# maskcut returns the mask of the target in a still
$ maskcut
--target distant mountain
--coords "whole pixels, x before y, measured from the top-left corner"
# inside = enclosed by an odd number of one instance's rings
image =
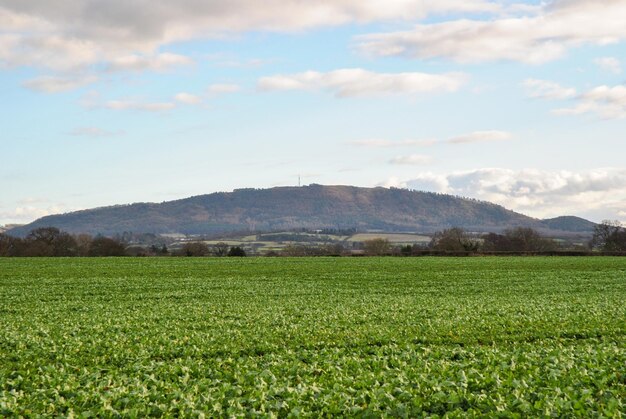
[[[3,233],[9,230],[15,228],[20,227],[24,224],[7,224],[3,226],[0,225],[0,233]]]
[[[268,189],[239,189],[229,193],[216,193],[161,203],[140,203],[99,208],[43,217],[30,224],[10,230],[10,234],[23,236],[36,227],[53,226],[68,232],[110,235],[123,232],[148,233],[218,234],[249,231],[253,232],[327,228],[369,230],[431,232],[456,225],[471,231],[496,231],[518,226],[531,227],[548,233],[552,230],[579,232],[581,223],[551,220],[547,223],[506,209],[492,203],[440,194],[393,188],[362,188],[358,187],[310,185],[302,187],[279,187]]]
[[[552,230],[557,230],[571,232],[592,233],[596,224],[592,222],[582,218],[574,216],[561,216],[555,218],[542,220],[542,224],[543,224],[548,228]]]

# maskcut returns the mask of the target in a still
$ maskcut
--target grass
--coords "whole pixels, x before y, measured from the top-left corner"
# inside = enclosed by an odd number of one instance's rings
[[[500,258],[270,258],[0,259],[0,416],[278,416],[485,416],[541,416],[620,417],[626,408],[626,258]]]

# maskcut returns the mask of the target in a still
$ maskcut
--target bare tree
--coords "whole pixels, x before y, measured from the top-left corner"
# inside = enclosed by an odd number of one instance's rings
[[[14,237],[1,233],[0,234],[0,257],[17,256],[22,256],[23,247],[23,240],[19,238]]]
[[[330,256],[341,256],[344,252],[344,248],[342,244],[340,243],[327,243],[329,244],[325,244],[321,247],[321,251],[323,255]]]
[[[282,256],[293,257],[298,257],[307,256],[311,255],[310,249],[307,246],[299,244],[288,244],[282,248],[280,253]]]
[[[80,234],[74,237],[77,245],[77,250],[78,256],[88,256],[89,250],[90,247],[93,239],[90,235],[86,234]]]
[[[101,257],[124,256],[126,255],[126,247],[122,242],[106,237],[99,236],[99,237],[94,238],[90,245],[88,255],[95,257]]]
[[[591,247],[599,249],[603,251],[626,251],[626,230],[619,221],[604,220],[599,224],[594,227],[594,234],[590,243]]]
[[[229,244],[222,242],[217,242],[213,247],[213,251],[215,255],[219,257],[226,256],[228,252],[229,248]]]
[[[205,243],[201,242],[188,242],[183,245],[182,250],[182,254],[186,256],[207,256],[209,253],[209,247]]]
[[[481,243],[478,240],[474,238],[464,230],[458,227],[447,229],[436,233],[431,240],[430,247],[435,250],[457,252],[472,251],[476,251]]]
[[[55,227],[42,227],[31,231],[26,238],[27,251],[30,256],[76,256],[78,253],[78,247],[76,241],[70,234],[61,231]]]
[[[364,241],[364,250],[366,255],[373,256],[379,256],[389,254],[391,249],[390,245],[389,240],[381,238],[375,238],[368,240]]]
[[[513,246],[509,238],[503,235],[494,233],[488,233],[482,237],[483,240],[481,245],[481,249],[485,251],[511,251]]]
[[[552,251],[557,248],[557,244],[552,240],[541,236],[538,232],[531,228],[523,227],[519,227],[510,230],[506,230],[504,235],[509,240],[512,251],[525,252],[535,252]]]

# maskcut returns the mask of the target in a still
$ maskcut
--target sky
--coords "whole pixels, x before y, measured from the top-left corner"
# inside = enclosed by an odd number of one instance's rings
[[[606,219],[626,221],[626,0],[493,1],[489,0],[83,0],[0,0],[0,224],[26,223],[45,215],[133,202],[159,202],[237,188],[287,186],[312,183],[396,187],[447,193],[494,202],[539,219],[571,214],[595,221]]]

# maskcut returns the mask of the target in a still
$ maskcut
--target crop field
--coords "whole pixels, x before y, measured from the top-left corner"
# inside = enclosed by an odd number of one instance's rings
[[[416,234],[400,233],[359,233],[348,238],[348,241],[353,242],[362,242],[367,240],[378,239],[387,239],[391,243],[417,243],[426,244],[431,241],[431,237],[423,235]]]
[[[473,258],[224,258],[0,259],[0,416],[144,417],[149,416],[279,416],[350,416],[370,417],[475,416],[530,417],[542,416],[623,417],[626,406],[626,258],[538,258],[479,257]]]

